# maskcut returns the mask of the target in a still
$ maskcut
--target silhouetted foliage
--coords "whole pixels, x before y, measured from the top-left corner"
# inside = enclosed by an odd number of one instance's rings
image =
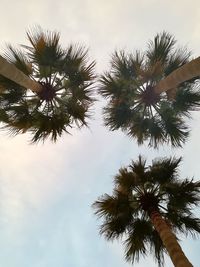
[[[200,222],[199,218],[195,218],[192,213],[192,208],[198,204],[200,200],[200,181],[196,182],[188,179],[182,180],[179,179],[178,168],[181,159],[170,158],[158,159],[154,160],[151,166],[146,166],[146,161],[140,157],[137,161],[132,163],[128,168],[121,168],[118,173],[114,178],[114,189],[112,195],[105,194],[98,199],[93,205],[97,215],[103,220],[100,228],[100,232],[107,240],[122,239],[125,247],[125,259],[133,263],[149,253],[153,255],[160,266],[164,265],[164,253],[167,252],[158,233],[155,229],[150,218],[151,212],[158,211],[172,230],[177,233],[196,235],[200,233]]]
[[[108,103],[104,110],[105,125],[111,130],[115,130],[120,129],[130,136],[136,139],[139,145],[148,140],[150,146],[158,147],[158,144],[169,143],[173,146],[182,146],[189,134],[189,129],[185,122],[185,116],[190,116],[190,111],[195,110],[199,107],[200,101],[200,94],[196,87],[195,79],[183,83],[177,88],[177,92],[174,100],[170,99],[165,92],[159,95],[155,93],[154,89],[157,83],[173,71],[188,62],[191,53],[184,49],[175,49],[176,42],[173,36],[165,32],[155,36],[154,41],[149,41],[147,49],[144,53],[137,51],[133,54],[129,54],[122,51],[114,53],[111,60],[111,70],[100,77],[101,86],[99,90],[102,96],[109,99]]]
[[[70,45],[65,50],[59,45],[60,37],[59,32],[43,31],[39,26],[27,32],[27,36],[31,46],[22,45],[21,49],[16,49],[9,45],[7,51],[4,56],[7,60],[32,79],[38,81],[42,86],[43,90],[39,93],[35,93],[30,90],[19,85],[0,75],[1,94],[0,95],[0,121],[4,123],[4,128],[8,129],[12,135],[29,131],[33,136],[32,141],[36,142],[41,140],[45,140],[49,135],[53,142],[64,132],[68,132],[70,128],[76,125],[80,127],[87,124],[86,120],[89,115],[89,109],[94,99],[92,96],[92,85],[94,78],[94,62],[88,63],[88,50],[79,45]]]

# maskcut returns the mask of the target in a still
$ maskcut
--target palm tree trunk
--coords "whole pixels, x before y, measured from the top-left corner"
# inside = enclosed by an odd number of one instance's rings
[[[168,90],[175,88],[181,83],[185,81],[189,80],[198,76],[200,76],[200,57],[197,58],[185,64],[171,73],[164,79],[159,82],[155,87],[154,89],[155,93],[159,94]]]
[[[37,82],[31,79],[27,76],[21,71],[14,66],[14,65],[10,63],[5,59],[1,56],[0,57],[0,74],[9,79],[22,86],[26,88],[28,88],[34,92],[39,92],[42,90],[42,86]]]
[[[191,267],[193,266],[188,260],[178,242],[176,237],[172,232],[170,228],[165,221],[161,215],[158,211],[154,211],[150,213],[150,217],[152,222],[162,241],[164,245],[167,250],[170,257],[175,267]]]

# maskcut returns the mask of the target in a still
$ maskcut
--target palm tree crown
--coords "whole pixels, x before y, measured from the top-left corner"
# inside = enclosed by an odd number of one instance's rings
[[[4,128],[9,129],[11,133],[16,134],[28,131],[33,134],[32,142],[36,142],[40,140],[45,140],[49,135],[54,142],[64,132],[68,132],[68,129],[74,125],[74,123],[80,127],[87,124],[85,119],[89,116],[88,111],[93,99],[91,95],[92,91],[92,84],[94,77],[94,62],[88,63],[88,50],[78,45],[69,45],[67,49],[63,49],[59,43],[60,36],[58,32],[45,31],[38,27],[27,32],[27,36],[31,46],[23,45],[21,49],[16,49],[9,45],[4,57],[26,75],[38,82],[41,86],[42,90],[38,92],[32,92],[29,88],[25,88],[1,75],[0,76],[0,87],[1,91],[0,98],[0,119],[4,124]]]
[[[200,201],[200,181],[196,182],[186,179],[182,181],[178,179],[177,167],[182,159],[168,158],[154,160],[151,166],[147,167],[145,161],[140,156],[138,161],[134,162],[127,168],[121,168],[114,179],[115,187],[112,195],[105,194],[96,201],[93,205],[98,216],[103,218],[103,222],[100,229],[100,233],[104,235],[109,240],[117,239],[123,237],[124,239],[126,260],[133,262],[138,261],[141,255],[146,256],[148,251],[153,254],[159,265],[163,266],[164,255],[166,249],[157,231],[152,222],[151,215],[154,212],[158,212],[162,217],[173,232],[187,234],[189,233],[193,235],[200,233],[200,220],[192,215],[191,208]]]
[[[149,42],[147,50],[142,54],[138,51],[134,54],[127,54],[123,51],[115,52],[112,57],[111,64],[111,71],[102,75],[100,80],[101,84],[99,91],[105,97],[109,99],[108,105],[104,108],[105,124],[112,130],[120,129],[126,132],[130,136],[137,139],[138,144],[142,144],[145,140],[149,140],[149,145],[156,147],[160,143],[171,142],[172,146],[181,146],[185,141],[189,133],[188,128],[184,121],[185,116],[189,116],[191,110],[195,110],[199,106],[200,100],[200,94],[196,89],[194,81],[197,79],[190,80],[179,85],[176,91],[176,96],[172,99],[169,91],[159,94],[154,90],[159,81],[163,79],[176,69],[188,62],[190,54],[186,49],[175,49],[176,42],[172,35],[164,32],[155,36],[154,40]]]

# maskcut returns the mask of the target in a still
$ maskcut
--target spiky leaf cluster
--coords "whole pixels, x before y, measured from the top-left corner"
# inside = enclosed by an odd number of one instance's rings
[[[191,80],[182,84],[177,89],[175,99],[170,99],[169,94],[163,93],[159,95],[155,93],[154,89],[157,83],[168,75],[173,71],[188,62],[190,54],[186,49],[175,49],[176,42],[172,35],[164,32],[155,36],[154,40],[149,42],[147,49],[143,54],[138,51],[135,54],[122,51],[113,53],[110,71],[101,76],[100,80],[101,84],[99,91],[105,97],[109,99],[108,103],[104,110],[105,125],[111,130],[121,129],[127,134],[137,140],[138,144],[142,144],[147,139],[150,146],[157,147],[159,143],[170,143],[174,146],[181,146],[187,139],[189,131],[184,119],[190,115],[190,111],[198,108],[200,103],[200,94],[197,90],[195,80]]]
[[[151,166],[146,167],[146,161],[140,157],[137,161],[132,163],[129,167],[120,169],[118,174],[114,178],[114,189],[112,195],[105,194],[98,199],[93,205],[98,216],[103,220],[100,229],[100,233],[108,240],[120,239],[124,240],[125,252],[125,259],[132,262],[138,261],[142,256],[146,256],[149,252],[153,255],[160,266],[163,266],[165,249],[161,240],[150,219],[151,212],[156,211],[160,212],[164,219],[174,232],[180,232],[183,234],[190,234],[195,235],[200,233],[200,220],[192,215],[192,208],[198,204],[200,200],[200,181],[196,182],[191,179],[179,180],[178,169],[181,159],[170,158],[158,159],[154,160]]]
[[[4,123],[4,128],[8,129],[11,134],[23,133],[27,131],[31,133],[33,142],[44,140],[49,136],[54,142],[64,132],[68,132],[70,128],[76,125],[80,127],[87,124],[86,120],[89,115],[89,109],[93,101],[92,92],[92,85],[94,78],[94,62],[89,62],[88,57],[88,51],[82,46],[74,44],[69,45],[65,50],[60,45],[60,36],[58,32],[45,31],[38,27],[28,31],[27,35],[30,46],[22,45],[20,49],[17,49],[8,44],[7,51],[4,56],[7,60],[15,65],[20,70],[32,79],[36,80],[43,86],[43,90],[39,93],[34,93],[28,88],[24,88],[4,77],[0,75],[0,121]]]

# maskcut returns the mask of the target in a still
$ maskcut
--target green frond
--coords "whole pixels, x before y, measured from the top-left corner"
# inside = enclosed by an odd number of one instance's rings
[[[181,117],[174,113],[175,112],[171,109],[166,109],[162,111],[162,122],[161,120],[162,125],[165,130],[166,134],[166,139],[175,147],[182,147],[182,143],[183,145],[187,139],[187,138],[189,135],[189,130],[188,128]]]
[[[72,45],[72,44],[66,49],[65,53],[65,57],[63,59],[63,67],[62,65],[63,71],[65,71],[69,76],[71,73],[71,76],[74,72],[75,71],[79,70],[81,67],[82,66],[86,64],[88,60],[88,50],[84,47],[76,44]]]
[[[101,225],[100,230],[100,234],[104,236],[108,241],[113,241],[111,240],[117,239],[121,237],[125,230],[125,226],[123,220],[120,220],[120,218],[116,218],[109,221],[107,221]]]
[[[113,196],[106,194],[99,198],[100,199],[93,204],[93,208],[96,210],[95,214],[96,214],[100,217],[105,216],[110,219],[111,218],[119,217],[122,214],[126,214],[130,215],[131,213],[131,209],[129,205],[129,201],[127,195],[122,194],[122,193],[114,191],[118,194],[116,194]]]
[[[176,112],[184,114],[189,117],[190,117],[190,111],[198,110],[200,106],[200,93],[191,86],[190,85],[186,85],[189,86],[186,88],[181,86],[178,90],[176,96],[175,100],[173,103],[173,107]]]
[[[27,35],[28,39],[31,44],[31,47],[27,47],[28,51],[28,55],[32,60],[35,63],[39,66],[39,68],[44,66],[55,67],[59,65],[59,61],[63,58],[64,54],[64,52],[59,44],[60,36],[59,32],[53,31],[46,31],[44,30],[40,27],[35,27],[27,31]]]
[[[110,130],[113,130],[111,131],[121,128],[119,127],[126,128],[132,117],[132,113],[129,106],[124,102],[123,101],[118,103],[117,104],[117,100],[115,106],[113,105],[105,107],[103,111],[104,117],[104,121],[106,126],[109,126]]]
[[[156,35],[153,41],[149,41],[148,46],[148,50],[146,51],[146,55],[149,61],[149,63],[148,64],[152,66],[153,65],[158,61],[161,61],[163,64],[167,62],[171,52],[176,42],[173,36],[170,34],[164,31],[163,33],[159,34]]]
[[[162,144],[162,143],[166,142],[166,134],[158,117],[157,116],[153,116],[155,117],[148,119],[148,135],[150,135],[149,144],[147,144],[151,147],[157,148],[158,146],[158,144]]]
[[[144,67],[144,54],[138,50],[136,50],[135,54],[129,54],[129,59],[128,57],[129,61],[130,69],[131,69],[134,75],[132,76],[138,77],[141,73],[141,69],[145,68]]]
[[[125,79],[131,79],[132,77],[132,71],[134,71],[134,68],[131,72],[131,70],[129,66],[129,61],[124,51],[119,51],[121,52],[115,52],[112,56],[111,64],[112,72],[114,73],[115,77],[119,77]]]
[[[81,124],[79,125],[86,125],[85,119],[86,117],[86,113],[87,109],[84,106],[80,104],[76,101],[71,100],[71,101],[68,102],[67,109],[70,116],[72,116],[73,120],[76,121],[78,121],[76,122]]]
[[[164,255],[166,252],[166,250],[161,239],[156,231],[157,230],[153,230],[150,236],[149,237],[150,250],[151,254],[153,254],[155,260],[159,267],[163,267],[164,265]]]
[[[137,115],[133,114],[136,116],[133,116],[134,120],[133,119],[130,128],[128,130],[128,136],[133,137],[131,138],[136,138],[137,140],[138,145],[140,145],[144,143],[144,141],[146,141],[148,137],[148,130],[149,120],[148,118],[144,118],[143,120],[142,116]]]
[[[7,45],[7,49],[5,53],[4,54],[5,59],[9,60],[7,61],[11,63],[12,63],[20,70],[25,74],[28,76],[30,76],[33,72],[32,65],[30,61],[29,61],[27,57],[22,50],[15,48],[11,45]]]
[[[122,50],[118,52],[116,50],[115,52],[112,56],[111,61],[111,72],[114,77],[125,80],[130,80],[133,82],[141,75],[142,71],[144,66],[143,67],[144,56],[138,51],[137,50],[135,54],[126,54],[125,51]]]
[[[106,194],[93,204],[93,208],[97,211],[94,212],[100,217],[104,217],[105,219],[100,228],[100,234],[104,235],[106,239],[111,240],[112,240],[121,236],[127,227],[130,223],[132,219],[132,214],[128,199],[125,195],[118,192],[116,197],[112,197]]]
[[[118,212],[118,201],[116,197],[108,195],[109,194],[104,194],[104,195],[100,197],[98,201],[94,202],[92,206],[96,210],[95,213],[96,214],[100,217],[104,217],[103,216],[110,218],[110,216],[115,216]]]
[[[152,227],[150,222],[145,220],[139,219],[135,219],[130,225],[130,229],[128,233],[128,237],[125,241],[124,243],[125,247],[125,259],[130,262],[133,263],[138,262],[141,257],[141,256],[145,257],[148,251],[148,237],[151,235],[152,231]]]
[[[185,213],[178,211],[171,211],[165,215],[170,222],[171,224],[171,226],[174,232],[179,233],[186,235],[186,236],[191,235],[192,238],[196,238],[200,232],[200,219],[195,217],[191,215],[190,211],[187,212],[189,213]]]
[[[189,234],[194,238],[198,236],[199,233],[200,235],[200,220],[199,218],[195,218],[190,216],[180,216],[178,220],[179,225],[178,230],[185,234],[187,236]]]
[[[101,226],[100,229],[100,234],[104,236],[107,240],[113,241],[115,239],[122,237],[122,236],[126,230],[127,227],[132,220],[132,215],[125,212],[120,212],[122,213],[118,213],[118,215],[105,221]]]
[[[164,128],[163,128],[159,118],[155,116],[151,118],[142,118],[144,117],[137,115],[139,116],[132,116],[132,120],[130,124],[131,126],[129,129],[128,135],[131,137],[136,138],[139,145],[144,143],[148,138],[149,136],[149,141],[148,145],[151,147],[152,146],[157,149],[159,143],[160,144],[166,142],[166,133]]]
[[[67,77],[71,88],[86,84],[90,85],[92,80],[95,78],[94,69],[95,65],[95,61],[93,61],[89,64],[88,50],[84,46],[76,45],[70,45],[65,52],[63,59],[62,59],[58,68],[61,75],[65,75]]]
[[[149,170],[148,175],[149,175],[151,180],[156,182],[162,185],[166,184],[171,183],[177,180],[178,176],[178,168],[182,159],[181,157],[179,158],[169,157],[171,158],[167,158],[157,159],[153,161],[151,166],[149,166]]]
[[[11,105],[15,103],[17,103],[25,96],[25,92],[24,88],[20,86],[8,79],[0,75],[0,85],[4,87],[4,89],[0,94],[0,105],[5,108],[6,108]]]
[[[138,182],[136,174],[130,171],[126,168],[120,168],[119,173],[114,177],[114,181],[117,187],[118,186],[122,186],[120,187],[124,188],[129,191],[135,186],[138,185]]]
[[[180,67],[188,62],[191,55],[191,54],[192,53],[185,48],[181,48],[183,49],[178,49],[176,50],[169,56],[167,66],[166,64],[164,72],[166,76],[170,74],[173,71]]]
[[[181,182],[177,181],[171,182],[170,184],[166,184],[165,189],[166,192],[169,196],[169,200],[168,205],[169,209],[178,211],[179,210],[184,212],[190,210],[192,205],[197,205],[200,201],[200,194],[199,196],[200,190],[200,183],[196,183],[191,180],[185,179],[185,180]]]
[[[120,78],[113,77],[108,73],[106,73],[100,77],[101,87],[99,88],[99,92],[100,92],[102,96],[108,98],[108,97],[112,97],[112,99],[115,99],[119,101],[124,99],[122,98],[131,99],[128,97],[134,98],[134,88],[131,81]]]
[[[146,164],[146,160],[141,156],[139,156],[137,161],[132,161],[131,165],[129,165],[129,167],[132,172],[136,177],[136,178],[139,183],[143,183],[146,182],[146,168],[147,170]]]
[[[49,136],[53,142],[56,142],[59,136],[60,137],[61,136],[63,132],[65,132],[69,133],[67,129],[70,125],[70,118],[65,114],[61,113],[53,114],[53,116],[45,116],[43,113],[39,112],[35,112],[34,116],[33,123],[30,130],[33,135],[32,142],[35,143],[41,140],[45,141]]]
[[[13,105],[7,108],[7,113],[9,118],[8,120],[8,124],[3,127],[6,129],[7,129],[10,135],[14,135],[14,136],[20,133],[24,133],[31,127],[33,122],[33,118],[30,112],[29,111],[28,106],[26,102],[24,102],[20,104],[22,105]]]

